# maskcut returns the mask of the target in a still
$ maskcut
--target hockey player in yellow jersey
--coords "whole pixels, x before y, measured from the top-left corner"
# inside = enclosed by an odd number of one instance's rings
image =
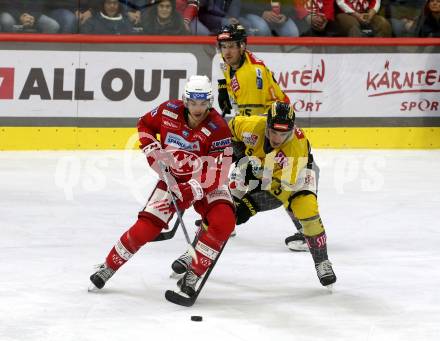
[[[220,51],[223,61],[221,68],[225,79],[219,79],[219,104],[223,114],[229,114],[233,106],[236,106],[236,114],[250,116],[266,113],[272,103],[277,100],[289,103],[289,98],[283,92],[275,80],[272,73],[259,58],[246,49],[247,36],[244,27],[240,25],[225,25],[220,31],[217,36],[218,48]]]
[[[264,62],[259,59],[246,49],[247,36],[244,27],[240,25],[228,25],[221,28],[217,36],[218,48],[221,54],[222,58],[221,68],[223,73],[224,79],[219,79],[218,84],[219,87],[218,102],[224,116],[230,114],[233,107],[235,107],[235,114],[248,116],[265,114],[275,101],[290,102],[289,98],[281,89],[275,80],[271,71],[265,66]],[[291,212],[287,211],[292,221],[298,229],[298,233],[290,237],[286,241],[286,245],[293,251],[308,251],[307,245],[301,231],[301,225]]]
[[[319,212],[317,200],[317,177],[310,145],[302,130],[294,125],[295,115],[291,105],[280,102],[273,102],[267,116],[236,116],[229,122],[234,148],[234,157],[239,160],[231,176],[230,187],[236,206],[236,225],[243,224],[259,212],[273,209],[282,205],[288,210],[292,212],[302,225],[305,238],[314,262],[318,277],[322,285],[326,286],[331,285],[335,282],[336,278],[327,254],[326,233]]]

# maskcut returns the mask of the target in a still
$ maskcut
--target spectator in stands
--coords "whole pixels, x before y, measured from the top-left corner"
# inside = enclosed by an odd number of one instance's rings
[[[122,12],[122,10],[118,0],[102,0],[99,12],[94,15],[83,24],[80,27],[80,32],[90,34],[129,34],[133,33],[132,26],[129,20]]]
[[[60,28],[59,24],[53,19],[42,12],[46,10],[46,5],[47,1],[41,0],[23,0],[18,2],[13,0],[3,0],[4,10],[0,15],[0,24],[5,32],[28,32],[51,33],[57,33]]]
[[[241,23],[251,35],[253,30],[249,28],[249,22],[244,18],[240,17],[241,4],[241,0],[199,0],[199,20],[209,29],[212,34],[216,34],[222,26]]]
[[[2,13],[5,11],[5,7],[6,7],[4,3],[4,0],[0,0],[0,32],[4,31],[3,30],[1,22]]]
[[[176,0],[160,0],[157,5],[153,6],[147,10],[145,17],[142,20],[143,29],[145,34],[154,35],[185,35],[190,34],[185,25],[182,17],[176,10]]]
[[[127,17],[134,27],[135,26],[140,25],[141,19],[141,6],[144,7],[143,5],[148,6],[149,4],[152,0],[119,0],[120,3],[122,7],[122,11]]]
[[[47,9],[48,7],[50,17],[56,20],[60,27],[59,33],[74,33],[78,32],[78,21],[75,15],[75,12],[78,8],[78,2],[70,0],[58,0],[54,1],[48,1]]]
[[[79,31],[82,31],[81,27],[90,19],[95,15],[99,13],[100,5],[100,4],[99,0],[80,0],[78,9],[76,10],[75,15],[78,21],[79,29]]]
[[[272,36],[273,33],[278,36],[286,36],[295,37],[299,36],[299,31],[297,26],[291,17],[293,14],[292,0],[278,1],[274,1],[266,0],[266,3],[263,8],[263,12],[257,12],[259,8],[252,5],[251,9],[248,8],[247,14],[243,16],[249,22],[247,30],[249,31],[255,30],[255,35],[266,36]],[[256,14],[258,13],[263,13],[260,15]],[[246,22],[242,23],[246,26]]]
[[[148,8],[155,5],[159,0],[119,0],[122,7],[122,11],[124,15],[128,18],[132,25],[133,29],[136,33],[142,33],[143,31],[141,20],[143,16]]]
[[[336,35],[337,31],[334,21],[334,0],[294,0],[296,15],[298,19],[297,22],[301,36],[317,36]]]
[[[203,36],[210,35],[210,31],[206,26],[202,24],[198,18],[199,0],[176,0],[176,10],[183,16],[185,27],[186,25],[187,30],[191,31],[195,35],[201,35]]]
[[[427,0],[423,13],[420,18],[417,31],[419,37],[440,37],[440,0]]]
[[[336,19],[340,34],[344,36],[357,37],[365,36],[386,37],[391,37],[392,32],[390,23],[383,17],[378,14],[380,7],[380,0],[336,0],[341,13],[337,14]]]
[[[423,10],[426,0],[387,0],[383,2],[385,9],[385,16],[391,23],[393,32],[396,37],[416,36],[417,23],[420,16]]]

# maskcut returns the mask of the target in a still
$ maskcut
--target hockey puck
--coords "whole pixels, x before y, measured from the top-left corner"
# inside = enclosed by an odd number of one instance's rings
[[[195,321],[199,322],[203,320],[202,316],[193,316],[195,315],[191,316],[191,320],[194,321]]]

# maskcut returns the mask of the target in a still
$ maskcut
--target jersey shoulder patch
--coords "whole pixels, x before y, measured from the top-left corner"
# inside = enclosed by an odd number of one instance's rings
[[[255,56],[252,52],[248,51],[247,52],[247,53],[249,60],[251,63],[251,64],[255,64],[264,66],[265,68],[265,66],[264,62]]]
[[[300,128],[295,126],[294,131],[295,129],[295,136],[298,138],[296,139],[301,139],[305,138],[305,136],[303,130]]]
[[[183,112],[184,106],[182,101],[178,100],[172,100],[163,103],[159,106],[161,114],[164,116],[168,117],[175,120],[178,120],[179,114]]]

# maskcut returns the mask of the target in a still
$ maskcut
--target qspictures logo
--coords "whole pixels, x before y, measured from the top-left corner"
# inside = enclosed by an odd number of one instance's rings
[[[0,67],[0,100],[9,99],[13,99],[14,97],[14,68],[12,68]]]

